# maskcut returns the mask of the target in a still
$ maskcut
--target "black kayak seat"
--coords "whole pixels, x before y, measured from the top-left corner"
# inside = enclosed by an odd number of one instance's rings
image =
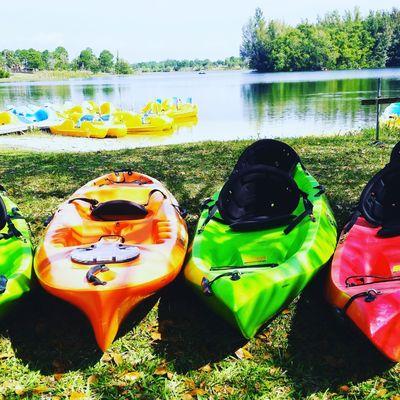
[[[392,150],[390,158],[390,164],[399,163],[400,163],[400,142],[398,142],[394,147]]]
[[[148,212],[144,206],[140,204],[131,201],[125,200],[112,200],[106,202],[100,203],[93,208],[91,214],[94,218],[106,221],[133,220],[144,218]]]
[[[291,174],[294,170],[297,164],[301,163],[299,155],[296,152],[292,147],[280,141],[272,139],[262,139],[255,142],[245,149],[239,158],[234,168],[234,172],[235,172],[253,165],[264,165],[277,168]]]
[[[0,195],[0,230],[1,230],[6,226],[8,218],[7,210],[4,201]]]
[[[232,174],[221,190],[217,202],[217,206],[220,214],[225,223],[229,224],[232,230],[243,231],[257,230],[281,226],[289,223],[296,217],[292,214],[297,207],[301,198],[301,192],[293,178],[286,171],[270,166],[260,164],[241,168]]]
[[[387,237],[400,235],[400,163],[395,162],[391,162],[370,180],[364,189],[361,195],[358,208],[359,213],[371,224],[375,226],[382,226],[377,235]]]

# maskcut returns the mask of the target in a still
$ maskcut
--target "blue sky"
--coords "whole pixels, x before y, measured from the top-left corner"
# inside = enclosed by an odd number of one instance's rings
[[[11,49],[22,48],[52,49],[59,45],[65,46],[74,58],[83,47],[92,47],[96,53],[106,48],[131,62],[154,60],[162,60],[168,58],[205,58],[216,59],[238,54],[241,38],[241,29],[258,5],[262,8],[267,18],[279,19],[292,24],[299,22],[303,19],[315,20],[317,16],[334,9],[342,11],[358,6],[364,14],[370,9],[390,9],[395,5],[396,1],[380,0],[379,2],[371,0],[270,0],[266,1],[242,0],[144,0],[140,1],[132,0],[19,0],[14,2],[2,0],[0,11],[0,49],[7,48]]]

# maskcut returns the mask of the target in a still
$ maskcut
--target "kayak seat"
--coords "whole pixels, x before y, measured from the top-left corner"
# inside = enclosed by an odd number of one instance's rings
[[[223,220],[230,225],[231,229],[239,231],[249,231],[281,226],[286,225],[296,217],[293,214],[299,203],[301,196],[300,190],[294,180],[290,177],[288,173],[277,168],[264,165],[257,165],[243,168],[232,174],[220,192],[217,202],[218,209]]]
[[[400,178],[400,169],[398,165],[394,164],[390,164],[372,178],[362,193],[360,200],[360,212],[371,225],[383,227],[378,231],[378,235],[385,237],[400,235],[400,188],[399,184]]]
[[[160,207],[164,204],[164,197],[159,193],[154,192],[150,195],[151,191],[146,190],[146,194],[147,203],[141,204],[123,199],[112,200],[99,203],[94,198],[76,198],[71,200],[67,206],[72,208],[68,214],[68,220],[63,221],[63,226],[54,230],[52,234],[48,233],[49,237],[53,236],[52,240],[59,245],[63,247],[67,247],[83,245],[97,242],[100,237],[113,235],[122,236],[127,241],[131,241],[137,243],[145,243],[149,244],[160,243],[167,238],[169,229],[163,226],[162,221],[155,220],[155,217],[159,212]]]
[[[100,203],[92,209],[91,215],[95,218],[105,221],[109,221],[130,220],[140,219],[146,216],[148,212],[144,206],[140,204],[131,201],[125,200],[113,200],[101,203]]]
[[[288,145],[279,141],[271,139],[262,139],[252,144],[242,153],[237,162],[234,169],[234,172],[253,165],[264,165],[277,168],[288,173],[292,173],[295,167],[300,161],[298,154]]]

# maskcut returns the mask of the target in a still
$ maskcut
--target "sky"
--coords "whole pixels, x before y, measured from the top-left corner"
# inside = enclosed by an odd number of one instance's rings
[[[335,9],[342,11],[359,7],[364,15],[371,9],[391,9],[398,0],[317,0],[241,0],[130,0],[19,0],[15,2],[7,0],[0,0],[0,49],[34,48],[39,50],[52,49],[60,45],[65,47],[69,52],[71,57],[76,57],[83,48],[90,47],[97,53],[106,48],[130,62],[157,60],[207,58],[214,60],[239,54],[242,27],[253,14],[256,7],[260,7],[267,19],[278,19],[290,24],[295,24],[305,19],[313,21],[320,15]]]

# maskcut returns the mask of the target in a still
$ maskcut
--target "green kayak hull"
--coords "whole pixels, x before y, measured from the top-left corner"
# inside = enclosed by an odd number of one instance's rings
[[[33,250],[29,228],[27,222],[20,215],[16,215],[17,210],[17,206],[8,198],[4,192],[0,192],[0,196],[5,204],[8,215],[11,216],[11,220],[16,229],[22,234],[18,237],[14,236],[0,239],[0,276],[4,276],[7,280],[5,291],[0,294],[0,317],[4,315],[15,302],[30,290],[30,285],[32,272]],[[4,229],[0,230],[0,234],[9,234],[8,225]]]
[[[221,316],[240,330],[244,337],[252,338],[262,326],[297,297],[321,267],[327,263],[333,254],[337,240],[336,222],[326,196],[320,193],[318,182],[297,163],[293,177],[299,188],[308,195],[309,200],[313,203],[313,216],[305,218],[288,235],[283,232],[285,227],[277,227],[264,230],[247,232],[235,232],[227,225],[218,221],[218,217],[208,222],[203,231],[197,229],[190,254],[184,272],[186,279],[205,303]],[[198,228],[202,226],[208,214],[208,210],[203,210],[198,223]],[[206,293],[203,285],[204,281],[213,283],[211,293]],[[300,202],[294,214],[298,215],[304,211],[304,205]],[[216,192],[211,200],[217,201],[220,192]]]

